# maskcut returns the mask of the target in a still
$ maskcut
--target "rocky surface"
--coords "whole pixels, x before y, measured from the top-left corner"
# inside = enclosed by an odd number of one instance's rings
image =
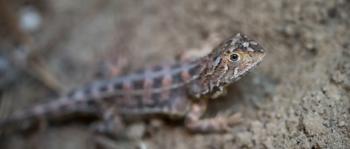
[[[256,0],[235,1],[225,0],[210,1],[198,0],[189,1],[185,0],[170,1],[156,0],[139,1],[85,0],[50,0],[43,14],[43,25],[40,30],[30,34],[36,46],[36,58],[43,62],[42,68],[49,73],[55,85],[50,89],[37,77],[22,75],[12,85],[1,91],[0,114],[4,116],[17,109],[45,101],[46,97],[53,96],[57,92],[65,92],[94,78],[97,68],[97,63],[104,60],[111,60],[123,57],[130,59],[130,67],[127,71],[153,64],[174,61],[176,55],[185,50],[211,47],[217,41],[238,32],[244,33],[260,42],[267,49],[267,55],[261,65],[254,71],[230,87],[228,96],[213,101],[207,116],[214,116],[218,114],[227,115],[240,112],[244,118],[240,124],[232,128],[232,132],[227,134],[201,135],[189,134],[181,125],[164,123],[154,119],[149,123],[140,122],[130,125],[128,132],[133,139],[115,141],[99,139],[110,148],[173,148],[177,149],[196,148],[348,148],[350,144],[350,36],[350,1],[346,0],[325,1],[319,0],[287,0],[283,1],[269,0],[262,1]],[[54,125],[27,135],[17,134],[2,136],[0,148],[94,148],[95,137],[89,132],[87,124],[75,123],[67,125],[59,126]]]

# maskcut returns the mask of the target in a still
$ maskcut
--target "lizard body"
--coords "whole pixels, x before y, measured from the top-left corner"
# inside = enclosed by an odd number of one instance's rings
[[[91,104],[101,113],[104,122],[96,128],[100,131],[111,132],[119,123],[120,116],[147,115],[161,114],[167,116],[184,118],[186,127],[190,130],[196,132],[219,132],[227,130],[230,122],[229,118],[218,117],[206,119],[200,119],[205,110],[207,105],[208,98],[215,98],[223,92],[226,86],[237,80],[256,65],[261,62],[265,54],[264,49],[256,42],[241,34],[237,34],[223,42],[209,53],[208,55],[193,61],[181,62],[170,65],[159,65],[137,71],[128,75],[120,76],[110,79],[96,81],[79,89],[75,90],[56,100],[40,105],[35,106],[31,109],[17,112],[12,115],[8,120],[0,121],[0,127],[11,122],[17,122],[28,119],[39,118],[48,118],[66,113],[70,113],[78,111],[90,110],[88,105]]]

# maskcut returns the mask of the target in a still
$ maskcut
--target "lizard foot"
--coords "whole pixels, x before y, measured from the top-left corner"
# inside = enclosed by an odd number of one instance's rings
[[[191,131],[197,133],[225,133],[230,132],[230,131],[232,128],[232,126],[240,122],[240,114],[235,114],[235,115],[228,117],[230,118],[220,116],[218,117],[208,119],[204,119],[196,121],[187,122],[186,125],[187,128]]]

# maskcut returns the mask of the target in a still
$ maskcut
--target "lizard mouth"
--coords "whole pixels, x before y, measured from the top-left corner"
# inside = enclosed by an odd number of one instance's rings
[[[235,75],[231,77],[231,80],[235,81],[239,80],[242,76],[246,74],[251,70],[257,66],[260,65],[262,61],[265,56],[265,53],[262,53],[257,56],[257,60],[249,65],[246,69],[245,67],[245,70],[240,72],[240,73],[237,74],[239,75]],[[236,77],[238,78],[235,78]]]

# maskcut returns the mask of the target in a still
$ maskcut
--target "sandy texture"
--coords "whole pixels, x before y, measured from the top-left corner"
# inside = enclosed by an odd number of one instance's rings
[[[208,116],[220,114],[227,115],[240,112],[244,119],[240,124],[233,128],[231,133],[223,135],[191,135],[180,125],[169,125],[155,121],[151,124],[137,123],[130,126],[130,134],[136,138],[131,140],[106,141],[110,147],[125,148],[172,148],[176,149],[199,148],[228,148],[350,148],[350,142],[350,30],[350,1],[346,0],[327,1],[323,0],[286,0],[282,1],[272,0],[218,0],[214,1],[194,0],[190,1],[186,0],[169,1],[159,0],[136,1],[88,0],[52,0],[48,3],[49,9],[45,11],[43,28],[32,35],[36,44],[39,59],[45,62],[43,68],[51,74],[56,81],[56,92],[65,92],[91,80],[97,71],[97,63],[105,59],[110,60],[125,56],[131,61],[128,71],[147,65],[174,61],[177,54],[189,49],[200,49],[212,46],[217,41],[238,32],[244,33],[260,42],[267,49],[267,56],[258,68],[231,87],[227,96],[213,101]],[[69,149],[94,148],[93,141],[94,137],[88,130],[88,124],[75,123],[62,126],[50,126],[46,129],[27,135],[16,134],[3,136],[0,148],[65,148]],[[35,78],[20,74],[18,82],[2,91],[0,111],[3,116],[17,109],[45,101],[45,97],[53,96],[55,91],[51,92]],[[147,135],[141,137],[138,131],[147,130]]]

